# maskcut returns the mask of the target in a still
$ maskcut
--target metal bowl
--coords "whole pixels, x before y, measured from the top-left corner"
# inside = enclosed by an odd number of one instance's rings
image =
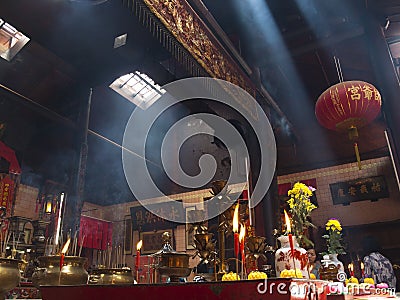
[[[191,273],[191,268],[185,267],[160,267],[159,266],[158,271],[161,276],[167,276],[170,278],[170,282],[180,282],[179,279],[188,277]]]
[[[32,281],[35,286],[38,287],[41,285],[51,286],[66,285],[82,285],[87,284],[88,278],[88,274],[84,267],[85,263],[87,262],[87,258],[74,256],[65,256],[62,268],[60,270],[60,256],[43,256],[38,258],[39,264],[39,268],[37,268],[32,276]]]
[[[189,259],[190,255],[185,253],[171,252],[173,253],[161,253],[159,257],[158,267],[161,268],[161,267],[172,268],[188,268],[189,266]]]
[[[179,282],[179,278],[181,278],[189,276],[191,272],[191,268],[189,268],[189,259],[190,255],[185,253],[172,252],[168,253],[161,253],[157,256],[158,258],[158,263],[156,268],[161,276],[166,276],[170,277],[170,282]]]
[[[133,284],[134,280],[131,269],[127,268],[107,268],[103,269],[93,269],[89,277],[89,284],[112,285],[116,285]]]
[[[0,258],[0,299],[4,299],[5,297],[5,293],[10,290],[14,288],[19,285],[20,279],[20,274],[19,265],[21,262],[20,260],[3,258]]]
[[[156,268],[161,276],[170,276],[170,282],[179,282],[179,278],[185,277],[189,276],[191,272],[191,268],[189,268],[189,261],[190,255],[185,253],[176,252],[171,246],[171,237],[168,232],[164,232],[162,237],[164,244],[161,250],[152,255],[156,258]]]

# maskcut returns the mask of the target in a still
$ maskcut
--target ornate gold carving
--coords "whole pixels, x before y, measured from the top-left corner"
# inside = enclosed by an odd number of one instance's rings
[[[237,64],[221,45],[208,28],[185,0],[144,0],[144,2],[149,8],[161,21],[174,36],[212,77],[223,79],[241,87],[254,97],[256,93],[256,89],[250,80]],[[257,120],[257,110],[254,103],[248,103],[241,97],[234,98]]]

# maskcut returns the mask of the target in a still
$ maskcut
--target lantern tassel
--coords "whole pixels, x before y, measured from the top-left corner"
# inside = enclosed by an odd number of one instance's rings
[[[361,163],[359,151],[358,146],[358,145],[355,141],[354,146],[354,148],[357,161],[359,170],[361,170]]]

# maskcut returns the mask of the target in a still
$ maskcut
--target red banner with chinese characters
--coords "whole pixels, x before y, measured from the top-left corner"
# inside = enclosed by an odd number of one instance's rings
[[[0,206],[2,206],[6,208],[6,213],[5,217],[9,217],[11,216],[11,212],[13,201],[14,190],[15,186],[15,182],[11,179],[9,175],[7,175],[1,178],[0,189]],[[4,232],[8,230],[9,221],[5,220],[2,225],[0,229]]]
[[[0,195],[1,199],[0,206],[2,206],[6,208],[6,217],[12,216],[11,215],[11,211],[13,199],[15,182],[7,175],[1,179],[0,190]]]
[[[78,242],[79,245],[83,244],[83,247],[88,248],[102,250],[106,250],[108,245],[112,246],[112,222],[102,220],[86,216],[81,216],[80,225],[79,237]]]

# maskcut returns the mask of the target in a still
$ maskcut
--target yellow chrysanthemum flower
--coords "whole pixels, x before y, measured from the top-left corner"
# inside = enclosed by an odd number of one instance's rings
[[[288,196],[290,196],[294,195],[295,198],[298,198],[302,196],[302,195],[306,197],[310,197],[312,196],[312,192],[309,187],[302,183],[298,182],[296,183],[295,183],[292,189],[288,191]]]
[[[308,219],[311,213],[311,211],[317,208],[314,204],[310,202],[309,198],[313,195],[313,188],[306,185],[304,183],[296,182],[291,189],[287,193],[290,198],[286,201],[290,209],[289,213],[291,220],[291,225],[292,233],[298,237],[307,241],[304,235],[304,230],[308,227],[313,225]]]
[[[365,283],[369,284],[374,285],[375,283],[373,278],[366,277],[365,279],[364,277],[364,283]]]
[[[339,232],[343,230],[342,229],[341,225],[339,221],[335,219],[330,219],[326,224],[326,230],[339,231]]]

